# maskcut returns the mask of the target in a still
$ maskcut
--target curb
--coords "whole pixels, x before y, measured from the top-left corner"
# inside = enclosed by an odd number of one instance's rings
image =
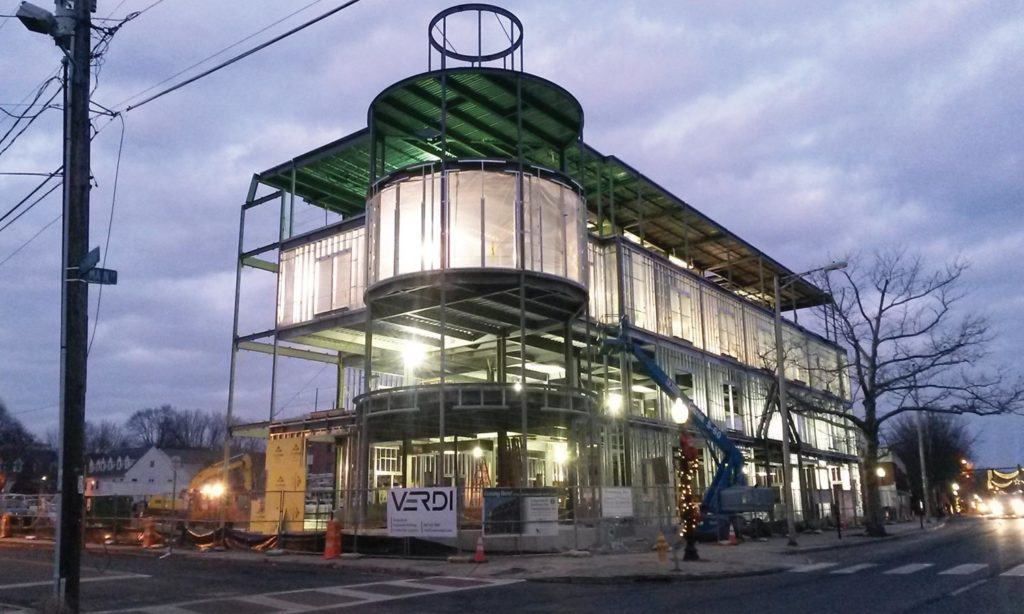
[[[556,576],[540,578],[522,578],[525,582],[601,585],[640,583],[672,583],[702,581],[710,581],[771,575],[784,572],[792,568],[788,566],[776,566],[762,569],[743,571],[702,574],[697,574],[682,572],[669,572],[665,574],[638,574],[597,577],[575,576]]]
[[[791,550],[786,550],[778,551],[779,554],[788,555],[797,555],[807,553],[850,548],[854,548],[894,541],[910,537],[919,536],[928,533],[936,531],[945,527],[948,522],[944,520],[931,527],[925,527],[923,534],[919,528],[917,531],[909,531],[896,534],[890,534],[883,537],[879,537],[857,536],[855,539],[859,540],[863,537],[863,541],[849,541],[845,543],[835,543],[821,546],[801,547]]]

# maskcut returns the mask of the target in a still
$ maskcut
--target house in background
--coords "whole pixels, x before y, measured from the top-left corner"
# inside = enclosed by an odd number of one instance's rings
[[[191,479],[198,471],[221,457],[221,452],[205,449],[186,449],[153,447],[122,448],[103,454],[91,455],[87,458],[86,497],[117,496],[130,496],[138,499],[160,495],[166,495],[187,488]],[[178,466],[176,470],[174,458],[178,458]]]
[[[55,451],[41,445],[32,445],[22,446],[6,445],[0,447],[0,494],[34,494],[52,492],[57,469],[57,455]]]

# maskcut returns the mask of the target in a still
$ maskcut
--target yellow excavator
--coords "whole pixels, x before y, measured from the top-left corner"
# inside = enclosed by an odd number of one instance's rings
[[[230,457],[227,468],[227,484],[224,480],[224,461],[216,461],[198,471],[188,483],[186,492],[172,501],[168,496],[157,496],[149,501],[148,508],[151,512],[168,513],[175,509],[179,511],[188,511],[190,520],[198,520],[219,518],[220,507],[226,496],[229,519],[237,515],[241,518],[247,518],[250,499],[254,482],[254,459],[252,454],[246,453]]]

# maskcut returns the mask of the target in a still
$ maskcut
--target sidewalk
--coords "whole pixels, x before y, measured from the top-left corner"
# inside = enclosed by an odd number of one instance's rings
[[[667,562],[659,562],[657,554],[648,544],[634,543],[632,551],[608,553],[580,553],[532,555],[489,555],[486,563],[472,564],[472,554],[454,558],[467,562],[450,562],[446,560],[387,557],[354,557],[345,554],[342,559],[324,560],[321,555],[280,551],[268,553],[235,550],[217,551],[174,550],[173,556],[244,562],[265,562],[269,564],[305,565],[373,573],[418,576],[469,576],[546,582],[609,583],[660,581],[664,582],[752,576],[776,573],[810,562],[811,553],[843,548],[864,547],[927,534],[944,527],[945,521],[925,525],[924,531],[916,521],[887,525],[888,538],[867,538],[860,529],[844,532],[841,541],[834,532],[799,534],[797,547],[787,546],[785,537],[774,537],[766,541],[747,540],[735,546],[710,543],[698,544],[700,561],[684,562],[679,550],[679,571],[675,571],[671,550]],[[108,548],[126,554],[163,555],[164,549],[143,551],[133,547],[114,546]],[[89,545],[91,552],[103,551],[104,546]],[[4,542],[24,542],[19,539]]]
[[[834,532],[799,534],[797,547],[787,546],[785,537],[775,537],[767,541],[747,540],[735,546],[710,543],[697,545],[701,561],[684,562],[679,550],[679,571],[675,571],[671,550],[667,562],[660,562],[656,552],[641,544],[635,544],[640,551],[607,553],[580,553],[537,555],[488,555],[488,563],[472,564],[472,553],[458,558],[466,562],[459,563],[433,559],[407,559],[387,557],[369,557],[326,560],[317,555],[288,553],[270,555],[236,551],[190,553],[191,556],[229,560],[263,559],[284,564],[303,564],[386,574],[424,576],[449,575],[512,579],[543,582],[610,583],[656,581],[677,581],[754,576],[781,572],[809,562],[809,554],[821,551],[874,545],[925,534],[945,526],[944,521],[927,525],[923,531],[916,522],[887,525],[888,538],[867,538],[861,529],[845,532],[841,541]]]

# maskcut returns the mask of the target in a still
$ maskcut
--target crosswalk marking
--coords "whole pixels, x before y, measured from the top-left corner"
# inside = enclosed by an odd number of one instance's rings
[[[339,609],[402,599],[501,586],[522,582],[518,579],[475,578],[451,576],[436,576],[423,578],[382,581],[347,585],[323,586],[278,592],[249,595],[224,595],[214,598],[160,605],[134,607],[127,610],[112,610],[108,612],[144,612],[148,614],[192,614],[211,611],[210,607],[225,608],[237,608],[246,604],[283,613],[314,612],[326,610],[335,611]]]
[[[838,563],[830,562],[809,564],[792,568],[789,572],[796,573],[805,573],[817,571],[838,565]]]
[[[819,562],[795,566],[789,569],[789,573],[805,573],[820,572],[835,575],[852,575],[874,568],[879,567],[879,563],[860,563],[843,566],[838,562]],[[963,563],[937,572],[936,575],[947,576],[967,576],[978,573],[990,567],[988,563]],[[880,572],[889,575],[908,575],[937,566],[933,563],[910,563]],[[1009,577],[1024,577],[1024,564],[1020,564],[1003,572],[999,575]]]
[[[939,573],[939,575],[969,575],[988,567],[988,564],[962,564],[946,570]]]
[[[904,575],[911,574],[916,572],[934,566],[930,563],[913,563],[905,565],[886,571],[885,574],[896,575]]]
[[[870,568],[875,567],[878,565],[871,563],[862,563],[843,568],[830,572],[833,574],[851,574]]]

